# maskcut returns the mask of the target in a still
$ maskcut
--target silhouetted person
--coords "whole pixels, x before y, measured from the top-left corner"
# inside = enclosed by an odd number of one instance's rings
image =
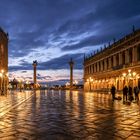
[[[114,101],[115,97],[115,95],[116,89],[114,85],[112,85],[111,90],[112,97],[112,101]]]
[[[1,93],[1,95],[4,95],[4,90],[2,88]]]
[[[132,87],[130,86],[129,85],[128,90],[129,100],[132,101],[133,100],[132,91]]]
[[[123,101],[127,101],[128,88],[126,85],[123,89]]]
[[[136,87],[134,87],[134,92],[136,102],[137,101],[139,101],[139,89],[136,85]]]

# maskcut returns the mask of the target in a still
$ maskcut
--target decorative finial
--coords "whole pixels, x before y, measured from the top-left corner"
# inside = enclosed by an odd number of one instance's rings
[[[38,63],[37,60],[34,60],[33,63],[33,65],[36,65],[36,67]]]

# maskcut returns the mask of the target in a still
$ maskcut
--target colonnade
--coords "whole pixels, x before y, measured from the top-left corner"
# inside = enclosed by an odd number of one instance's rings
[[[136,78],[131,79],[127,79],[127,78],[122,76],[121,74],[120,76],[116,77],[108,78],[100,80],[96,80],[94,79],[91,81],[93,82],[87,81],[84,83],[84,87],[86,91],[90,91],[99,90],[108,91],[110,90],[112,85],[114,85],[115,86],[117,90],[122,90],[125,85],[128,85],[126,86],[130,85],[132,87],[138,86],[138,82],[140,77],[138,76],[134,77]]]
[[[124,66],[122,65],[128,64],[139,61],[140,59],[140,46],[134,46],[125,50],[122,50],[119,52],[111,54],[110,55],[103,58],[99,60],[93,62],[85,66],[84,72],[85,74],[86,75],[95,73],[109,70],[110,69],[118,69],[119,66]]]

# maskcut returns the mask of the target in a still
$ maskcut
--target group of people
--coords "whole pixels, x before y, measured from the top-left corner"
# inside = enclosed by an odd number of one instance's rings
[[[123,91],[123,101],[125,102],[134,100],[139,101],[139,91],[140,91],[138,87],[136,85],[132,90],[132,87],[130,86],[124,86]],[[116,90],[116,89],[114,85],[112,85],[111,89],[112,99],[113,101],[117,98],[115,96]],[[133,95],[133,91],[134,93],[134,98]]]
[[[136,101],[139,101],[139,88],[136,85],[133,90],[131,86],[128,86],[128,87],[126,86],[123,88],[123,101],[126,101],[128,100],[131,101],[135,99]],[[133,97],[133,92],[134,92],[134,97]],[[135,98],[134,98],[135,97]]]

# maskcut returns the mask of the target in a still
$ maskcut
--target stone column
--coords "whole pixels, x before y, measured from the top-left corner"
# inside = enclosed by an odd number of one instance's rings
[[[114,55],[113,58],[113,66],[116,66],[116,55]]]
[[[125,50],[125,64],[129,63],[129,54],[128,50]]]
[[[86,74],[86,67],[84,67],[84,72],[83,73],[85,77]]]
[[[101,69],[102,72],[103,70],[103,63],[102,59],[100,63]]]
[[[85,81],[84,86],[84,91],[88,91],[89,87],[88,84],[89,86],[88,82]]]
[[[91,75],[93,73],[92,64],[90,65],[91,73],[90,71]]]
[[[93,64],[91,64],[92,74],[94,73],[93,66]]]
[[[94,72],[96,72],[96,64],[94,64]]]
[[[109,68],[111,68],[111,57],[109,57]]]
[[[92,65],[90,63],[90,74],[94,73],[93,72],[92,69]]]
[[[103,62],[104,60],[104,69],[106,72],[107,68],[107,62],[106,61],[108,60],[104,59]]]
[[[120,51],[119,56],[119,65],[123,64],[122,63],[122,53]]]
[[[37,80],[36,79],[36,68],[38,63],[36,59],[34,62],[33,60],[33,65],[32,63],[33,66],[34,75],[33,73],[34,84],[34,89],[36,89]]]
[[[72,57],[69,63],[70,67],[70,89],[74,88],[73,87],[73,67],[74,63],[72,59]],[[89,68],[90,70],[90,67]]]
[[[97,72],[99,72],[99,62],[97,62]]]
[[[137,60],[137,47],[135,45],[132,50],[132,55],[133,59],[132,57],[132,62],[136,62]]]
[[[94,74],[94,64],[92,64],[92,69]]]
[[[89,74],[91,74],[91,66],[89,64]]]

